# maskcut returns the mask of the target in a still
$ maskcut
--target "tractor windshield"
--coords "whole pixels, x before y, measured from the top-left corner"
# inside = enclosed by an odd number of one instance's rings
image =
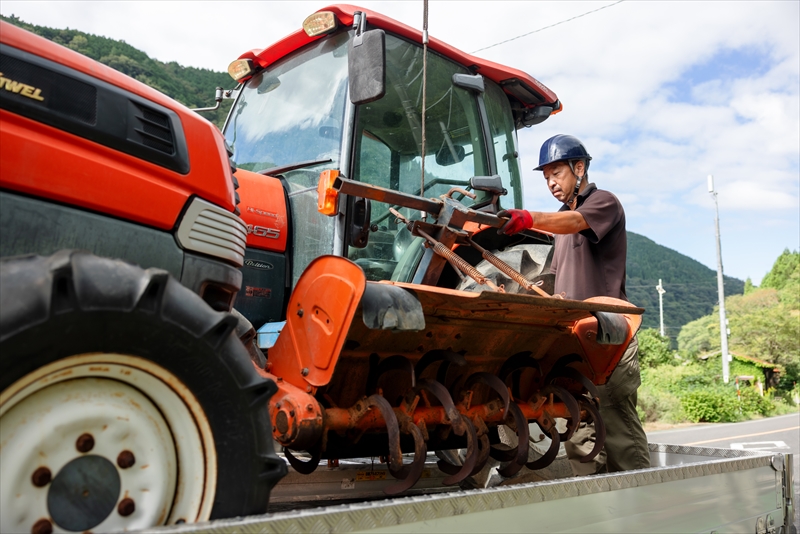
[[[342,134],[342,120],[346,101],[347,81],[347,43],[350,35],[343,33],[329,39],[320,41],[260,72],[248,81],[231,112],[225,127],[225,139],[234,152],[233,158],[237,166],[254,172],[310,161],[332,160],[328,168],[338,168]]]
[[[354,137],[353,179],[425,197],[438,197],[457,187],[468,191],[470,177],[499,174],[509,195],[502,200],[503,207],[514,207],[519,188],[513,120],[507,98],[497,85],[486,79],[487,90],[484,94],[490,132],[485,132],[476,93],[453,84],[453,74],[471,74],[466,68],[432,52],[428,56],[424,186],[422,178],[422,107],[423,49],[418,45],[386,34],[386,93],[381,99],[358,107]],[[404,226],[395,222],[387,204],[373,202],[371,206],[373,230],[366,248],[349,248],[348,256],[363,268],[369,279],[410,281],[422,249]],[[490,198],[481,190],[475,200],[458,193],[454,196],[467,206],[485,204]],[[418,219],[421,213],[402,208],[407,219]],[[493,155],[487,152],[487,140],[493,143]]]

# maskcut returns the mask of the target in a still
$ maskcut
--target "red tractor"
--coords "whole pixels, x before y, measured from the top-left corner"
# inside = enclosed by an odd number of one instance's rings
[[[0,230],[0,413],[2,418],[0,506],[3,532],[63,530],[102,532],[263,512],[272,486],[286,472],[285,463],[274,455],[266,405],[276,385],[254,374],[250,356],[237,335],[246,335],[230,308],[241,283],[247,229],[239,217],[237,185],[220,130],[201,117],[158,92],[84,56],[3,22],[0,28]]]
[[[429,450],[439,453],[445,484],[457,485],[494,462],[503,476],[546,466],[582,420],[596,422],[600,450],[603,432],[595,386],[605,382],[637,328],[642,310],[612,299],[568,300],[552,295],[551,236],[533,231],[511,237],[498,234],[500,209],[523,205],[516,131],[541,122],[562,109],[556,95],[528,74],[468,55],[433,38],[424,47],[422,33],[384,16],[351,6],[332,6],[310,16],[301,29],[266,49],[246,52],[228,68],[238,85],[223,132],[165,96],[77,54],[10,26],[2,25],[1,145],[0,390],[2,485],[3,530],[120,530],[264,512],[271,488],[290,467],[309,474],[323,458],[383,457],[395,482],[384,491],[397,495],[415,486]],[[554,445],[542,458],[528,462],[528,424],[537,424]],[[556,430],[556,418],[567,419],[567,431]],[[273,452],[272,439],[282,446],[283,459]]]

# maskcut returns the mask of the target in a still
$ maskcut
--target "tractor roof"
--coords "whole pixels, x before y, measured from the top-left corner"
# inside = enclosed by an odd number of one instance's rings
[[[518,101],[526,108],[532,108],[543,104],[554,107],[554,113],[561,111],[562,107],[555,93],[531,76],[521,71],[470,55],[431,36],[428,41],[430,49],[472,70],[499,84],[509,96],[512,101]],[[353,14],[358,11],[366,14],[369,26],[378,28],[418,43],[422,43],[422,32],[377,12],[347,4],[337,4],[318,10],[333,12],[342,26],[350,26],[353,22]],[[254,49],[241,55],[239,59],[252,59],[262,67],[266,67],[323,36],[309,37],[301,28],[265,49]]]

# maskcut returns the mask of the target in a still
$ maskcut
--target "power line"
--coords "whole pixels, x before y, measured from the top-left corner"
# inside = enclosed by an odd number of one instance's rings
[[[524,34],[499,42],[471,52],[472,54],[495,47],[526,36],[545,30],[588,15],[616,5],[624,1],[625,0],[619,0],[611,4],[592,10],[565,20],[546,26]]]

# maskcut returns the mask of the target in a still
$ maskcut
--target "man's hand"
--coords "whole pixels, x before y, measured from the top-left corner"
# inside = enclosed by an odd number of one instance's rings
[[[501,210],[496,216],[509,219],[498,231],[498,233],[508,235],[513,235],[527,229],[531,228],[533,225],[533,219],[529,211],[518,209]]]

